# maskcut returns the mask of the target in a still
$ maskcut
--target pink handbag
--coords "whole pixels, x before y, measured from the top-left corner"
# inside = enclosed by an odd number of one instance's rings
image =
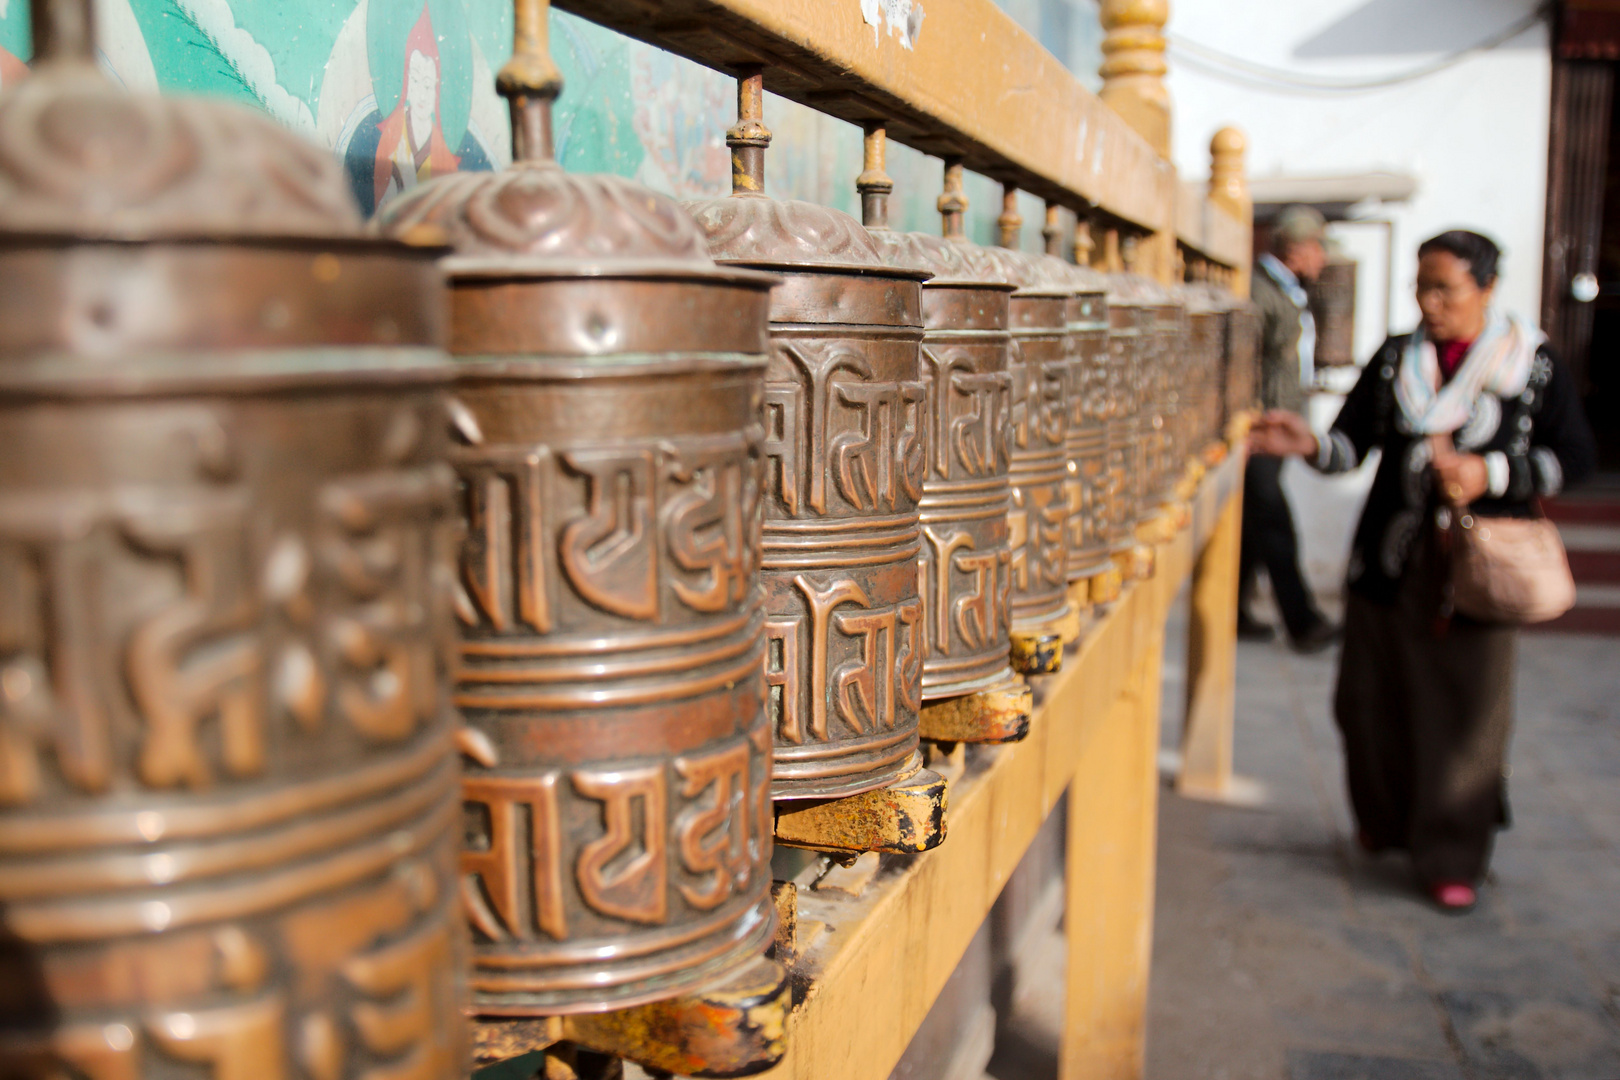
[[[1549,621],[1569,611],[1575,604],[1575,585],[1557,525],[1544,518],[1477,517],[1465,509],[1455,514],[1451,532],[1451,576],[1452,602],[1456,611],[1483,621],[1525,625]]]

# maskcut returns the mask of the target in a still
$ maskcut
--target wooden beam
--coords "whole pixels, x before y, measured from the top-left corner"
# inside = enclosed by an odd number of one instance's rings
[[[1176,174],[1169,162],[990,0],[933,0],[910,7],[911,17],[887,23],[888,5],[868,5],[852,0],[783,3],[779,0],[557,0],[556,6],[702,64],[728,71],[744,64],[764,64],[766,89],[851,122],[886,121],[888,137],[930,154],[959,154],[967,167],[1071,208],[1097,207],[1146,231],[1172,229]],[[876,26],[862,19],[868,8],[878,13]]]
[[[1166,614],[1194,562],[1197,514],[1193,525],[1157,548],[1155,577],[1129,587],[1109,612],[1093,626],[1059,674],[1040,681],[1029,736],[1021,743],[975,748],[963,776],[951,784],[949,838],[936,850],[890,865],[858,896],[832,890],[799,890],[798,925],[826,927],[789,966],[805,995],[789,1022],[787,1059],[767,1075],[772,1080],[886,1080],[1046,817],[1065,790],[1071,790],[1071,829],[1077,820],[1087,844],[1076,872],[1084,887],[1071,890],[1071,922],[1096,918],[1087,912],[1101,889],[1111,896],[1099,913],[1124,909],[1134,913],[1120,949],[1103,958],[1091,946],[1115,930],[1096,923],[1071,949],[1078,976],[1090,985],[1086,1015],[1106,1019],[1106,1026],[1067,1033],[1075,1046],[1139,1029],[1147,975],[1156,797],[1157,670]],[[1117,786],[1132,800],[1129,814],[1095,802]],[[1201,491],[1198,501],[1213,511],[1213,498]],[[1204,485],[1220,484],[1216,469]]]

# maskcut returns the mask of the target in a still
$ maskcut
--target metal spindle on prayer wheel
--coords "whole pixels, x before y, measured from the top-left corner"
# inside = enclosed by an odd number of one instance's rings
[[[1014,666],[1027,674],[1052,672],[1061,666],[1062,644],[1078,635],[1077,615],[1068,601],[1068,465],[1066,393],[1071,381],[1071,344],[1068,334],[1067,305],[1076,291],[1065,275],[1043,260],[1015,251],[1021,222],[1016,210],[1016,189],[1007,186],[998,223],[1002,247],[991,251],[1017,286],[1009,309],[1013,335],[1010,475],[1012,482],[1012,508],[1009,513],[1013,555],[1012,628]]]
[[[1032,711],[1032,691],[1009,668],[1011,554],[1007,517],[1010,489],[1007,435],[1011,384],[1008,368],[1010,295],[1014,288],[980,247],[922,233],[899,233],[889,229],[887,200],[893,184],[885,170],[885,128],[875,123],[867,127],[865,168],[857,180],[866,229],[891,263],[923,267],[933,275],[922,286],[923,341],[921,351],[927,410],[925,474],[919,507],[923,539],[920,586],[927,651],[923,664],[920,730],[923,737],[948,742],[1011,742],[1027,734]]]
[[[766,618],[759,581],[764,379],[770,275],[713,264],[702,235],[676,202],[620,177],[567,174],[552,158],[551,109],[562,83],[547,51],[545,0],[518,0],[515,53],[496,81],[511,105],[515,162],[508,169],[437,177],[393,201],[379,217],[385,233],[438,233],[450,244],[451,343],[457,369],[452,426],[466,532],[460,567],[461,643],[455,696],[465,722],[467,845],[461,859],[462,893],[474,938],[472,985],[481,1057],[512,1041],[510,1020],[621,1009],[685,994],[755,963],[772,940],[770,738],[763,707]]]
[[[128,95],[98,73],[90,0],[35,2],[33,74],[0,99],[0,931],[8,941],[0,965],[0,1072],[7,1076],[368,1078],[406,1063],[421,1080],[465,1077],[464,940],[454,862],[461,810],[448,688],[452,478],[446,464],[442,285],[430,252],[366,236],[339,163],[254,111],[204,100]]]
[[[922,538],[918,507],[926,470],[927,390],[920,373],[922,269],[892,266],[861,224],[839,211],[764,195],[764,160],[770,134],[763,121],[763,70],[750,67],[738,81],[738,122],[726,135],[733,152],[733,195],[687,204],[718,263],[775,271],[784,279],[772,294],[770,359],[766,374],[764,452],[767,457],[762,557],[768,640],[764,669],[775,756],[772,791],[777,800],[826,800],[878,792],[891,803],[921,794],[918,813],[932,814],[911,837],[855,836],[859,807],[779,806],[777,841],[822,848],[908,850],[934,846],[942,837],[943,779],[921,767],[918,726],[926,643],[918,575]]]

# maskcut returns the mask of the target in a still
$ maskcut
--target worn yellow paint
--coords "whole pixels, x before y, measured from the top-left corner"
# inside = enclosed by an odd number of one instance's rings
[[[1016,742],[1027,735],[1033,711],[1033,696],[1029,686],[1010,677],[1006,684],[975,693],[925,704],[919,716],[919,733],[925,739],[948,742],[999,743]]]
[[[929,769],[920,769],[887,787],[837,799],[813,802],[778,802],[775,829],[777,844],[846,853],[877,852],[913,854],[937,847],[947,836],[948,786],[943,778]]]
[[[1153,823],[1157,781],[1153,770],[1158,662],[1166,613],[1193,564],[1195,530],[1184,529],[1155,551],[1156,576],[1127,587],[1110,610],[1093,624],[1060,673],[1044,680],[1045,697],[1023,742],[979,749],[980,763],[951,785],[950,838],[939,848],[877,878],[859,899],[844,899],[836,912],[815,910],[809,917],[826,920],[828,929],[790,965],[809,989],[790,1021],[788,1057],[766,1076],[776,1080],[883,1080],[889,1075],[1041,824],[1066,789],[1072,806],[1095,807],[1078,822],[1081,850],[1070,854],[1076,885],[1071,891],[1070,925],[1090,927],[1071,949],[1070,998],[1089,1027],[1070,1027],[1065,1054],[1067,1077],[1090,1076],[1085,1062],[1100,1060],[1105,1051],[1139,1063],[1152,897]],[[1089,793],[1106,789],[1124,801],[1099,803]],[[1109,944],[1116,918],[1122,918],[1119,947]]]

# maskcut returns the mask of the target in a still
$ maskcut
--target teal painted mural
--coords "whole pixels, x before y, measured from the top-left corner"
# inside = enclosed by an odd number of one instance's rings
[[[216,95],[255,107],[328,147],[346,166],[357,202],[368,213],[396,194],[447,171],[497,168],[511,159],[506,106],[493,91],[494,74],[510,53],[512,11],[506,0],[96,0],[100,65],[111,77],[133,91]],[[552,47],[566,84],[556,111],[557,158],[569,170],[624,175],[684,199],[723,194],[730,183],[724,129],[734,121],[735,89],[729,77],[564,13],[552,12]],[[861,167],[860,129],[783,99],[767,96],[766,121],[775,134],[766,172],[769,193],[859,211],[853,182]],[[897,183],[890,217],[898,227],[932,232],[939,226],[934,203],[942,178],[939,160],[893,145],[888,166]],[[1096,24],[1093,0],[997,0],[1064,60],[1074,51],[1074,26]],[[0,0],[0,90],[26,76],[30,48],[27,0]],[[991,241],[1000,188],[983,177],[969,177],[969,229],[976,240]],[[1025,247],[1039,247],[1040,203],[1024,197]]]

